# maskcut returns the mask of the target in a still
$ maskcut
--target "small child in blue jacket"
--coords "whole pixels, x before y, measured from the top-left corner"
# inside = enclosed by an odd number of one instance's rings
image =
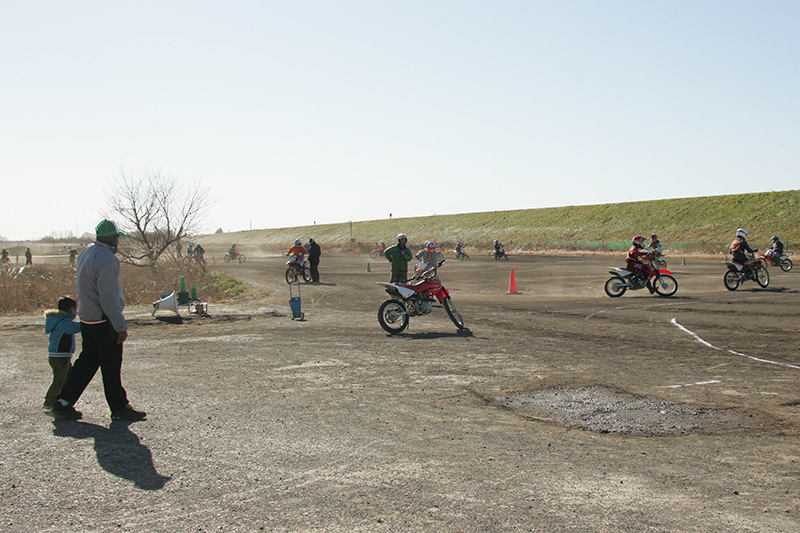
[[[53,372],[53,380],[46,394],[43,408],[48,409],[52,408],[72,366],[72,357],[75,351],[75,333],[80,332],[81,328],[80,322],[75,321],[77,310],[77,301],[67,296],[63,296],[58,300],[57,309],[45,311],[45,333],[49,333],[48,360]]]

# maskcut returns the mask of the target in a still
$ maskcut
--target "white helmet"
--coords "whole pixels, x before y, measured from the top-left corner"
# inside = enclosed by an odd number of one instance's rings
[[[297,247],[298,246],[302,245],[302,241],[300,239],[296,239],[294,243]]]
[[[406,234],[404,233],[400,233],[397,235],[397,239],[398,243],[401,239],[406,239],[408,238]]]
[[[739,228],[738,230],[737,228],[736,235],[737,237],[746,238],[746,237],[748,233],[744,228]]]

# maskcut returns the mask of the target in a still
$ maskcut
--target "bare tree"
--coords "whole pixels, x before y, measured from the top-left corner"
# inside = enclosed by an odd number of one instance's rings
[[[196,231],[212,201],[208,189],[203,186],[201,180],[183,185],[175,178],[162,175],[160,171],[146,170],[140,174],[128,175],[121,169],[119,178],[108,195],[109,206],[119,217],[119,224],[128,235],[119,253],[125,262],[154,266],[165,253],[173,253],[180,244],[181,240]]]

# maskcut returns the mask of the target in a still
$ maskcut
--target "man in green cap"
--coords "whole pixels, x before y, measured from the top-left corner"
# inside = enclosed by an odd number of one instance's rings
[[[143,420],[147,413],[135,409],[128,403],[127,394],[121,383],[123,344],[127,337],[128,326],[122,312],[125,305],[120,276],[120,262],[115,256],[120,236],[126,236],[114,221],[105,219],[96,226],[96,241],[85,249],[77,259],[77,282],[78,312],[81,322],[82,350],[61,390],[52,412],[58,418],[81,419],[83,414],[73,407],[99,368],[102,374],[105,395],[113,420]]]

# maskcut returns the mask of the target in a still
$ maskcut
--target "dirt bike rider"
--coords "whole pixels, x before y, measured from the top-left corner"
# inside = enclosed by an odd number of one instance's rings
[[[494,240],[494,255],[496,256],[504,254],[504,249],[502,244],[498,240]]]
[[[289,263],[298,265],[302,268],[305,264],[304,257],[307,251],[303,244],[301,239],[296,239],[293,246],[286,252],[289,257]]]
[[[773,243],[769,249],[765,253],[766,257],[771,261],[777,261],[783,255],[784,251],[784,245],[780,240],[778,235],[774,235],[772,238]]]
[[[380,240],[378,249],[380,253],[385,253],[387,247],[384,241],[385,240]]]
[[[0,262],[5,263],[10,262],[9,255],[9,253],[5,247],[3,247],[1,252],[0,253]]]
[[[653,252],[655,256],[659,256],[663,255],[663,248],[658,238],[657,234],[652,234],[650,238],[650,243],[645,249],[646,251]]]
[[[650,277],[654,269],[647,261],[652,256],[652,252],[644,248],[644,236],[638,235],[632,239],[632,245],[628,252],[626,259],[626,269],[630,271],[637,277],[646,276],[647,280],[646,286],[652,295],[655,290],[650,282]]]
[[[461,242],[457,242],[455,250],[455,254],[456,254],[458,260],[461,260],[462,256],[466,255],[464,250],[463,245]]]
[[[730,252],[732,257],[732,261],[742,267],[738,270],[744,270],[746,274],[750,272],[750,268],[748,258],[745,253],[746,252],[753,254],[758,250],[756,249],[752,249],[746,241],[746,237],[748,233],[743,227],[736,230],[736,237],[730,246]]]
[[[444,260],[443,254],[437,250],[433,241],[426,241],[424,249],[419,251],[415,256],[420,262],[419,268],[422,269],[417,273],[419,274],[431,268],[437,268]]]

